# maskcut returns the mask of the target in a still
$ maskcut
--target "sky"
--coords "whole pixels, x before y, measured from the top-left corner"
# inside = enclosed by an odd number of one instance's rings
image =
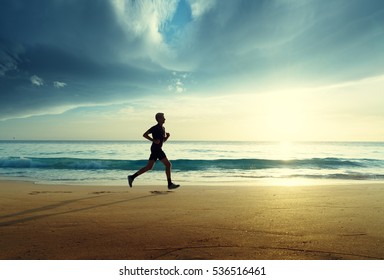
[[[0,5],[0,140],[142,140],[142,134],[155,123],[154,114],[164,111],[166,119],[165,127],[173,140],[314,141],[384,141],[384,1],[378,0],[151,0],[1,0]]]

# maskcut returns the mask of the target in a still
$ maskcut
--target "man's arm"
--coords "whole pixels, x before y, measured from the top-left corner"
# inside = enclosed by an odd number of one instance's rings
[[[161,141],[157,139],[153,139],[150,135],[151,133],[151,129],[148,129],[143,135],[143,137],[150,141],[156,143],[154,144],[159,144],[160,142]]]
[[[170,137],[170,133],[166,133],[165,135],[164,142],[168,140],[167,139]]]

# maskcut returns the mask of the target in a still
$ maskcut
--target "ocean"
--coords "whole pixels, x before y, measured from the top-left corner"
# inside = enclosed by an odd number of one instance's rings
[[[184,185],[207,184],[239,184],[298,185],[296,184],[339,182],[384,181],[384,142],[222,142],[200,141],[169,141],[164,144],[163,148],[172,164],[172,179],[177,183]],[[42,184],[107,185],[121,186],[127,184],[127,175],[132,174],[145,165],[149,156],[150,142],[146,141],[0,141],[0,177],[4,179],[31,181]],[[136,179],[134,185],[166,185],[163,163],[157,162],[153,170],[146,173]]]

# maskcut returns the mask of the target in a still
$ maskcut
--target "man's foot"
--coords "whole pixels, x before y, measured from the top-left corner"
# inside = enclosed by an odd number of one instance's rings
[[[130,175],[127,177],[129,186],[132,188],[132,184],[134,180],[134,178]]]
[[[180,185],[172,183],[168,184],[168,189],[175,189],[179,187],[180,187]]]

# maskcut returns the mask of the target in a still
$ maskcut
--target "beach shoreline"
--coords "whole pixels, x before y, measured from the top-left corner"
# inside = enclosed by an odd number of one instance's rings
[[[131,188],[124,186],[57,185],[35,184],[31,182],[0,180],[0,255],[0,259],[7,260],[32,259],[53,260],[114,259],[159,260],[163,259],[194,260],[219,259],[326,260],[342,259],[349,260],[384,260],[384,243],[383,214],[384,184],[363,181],[353,185],[289,186],[237,185],[189,185],[173,191],[168,191],[165,186],[141,185]]]

